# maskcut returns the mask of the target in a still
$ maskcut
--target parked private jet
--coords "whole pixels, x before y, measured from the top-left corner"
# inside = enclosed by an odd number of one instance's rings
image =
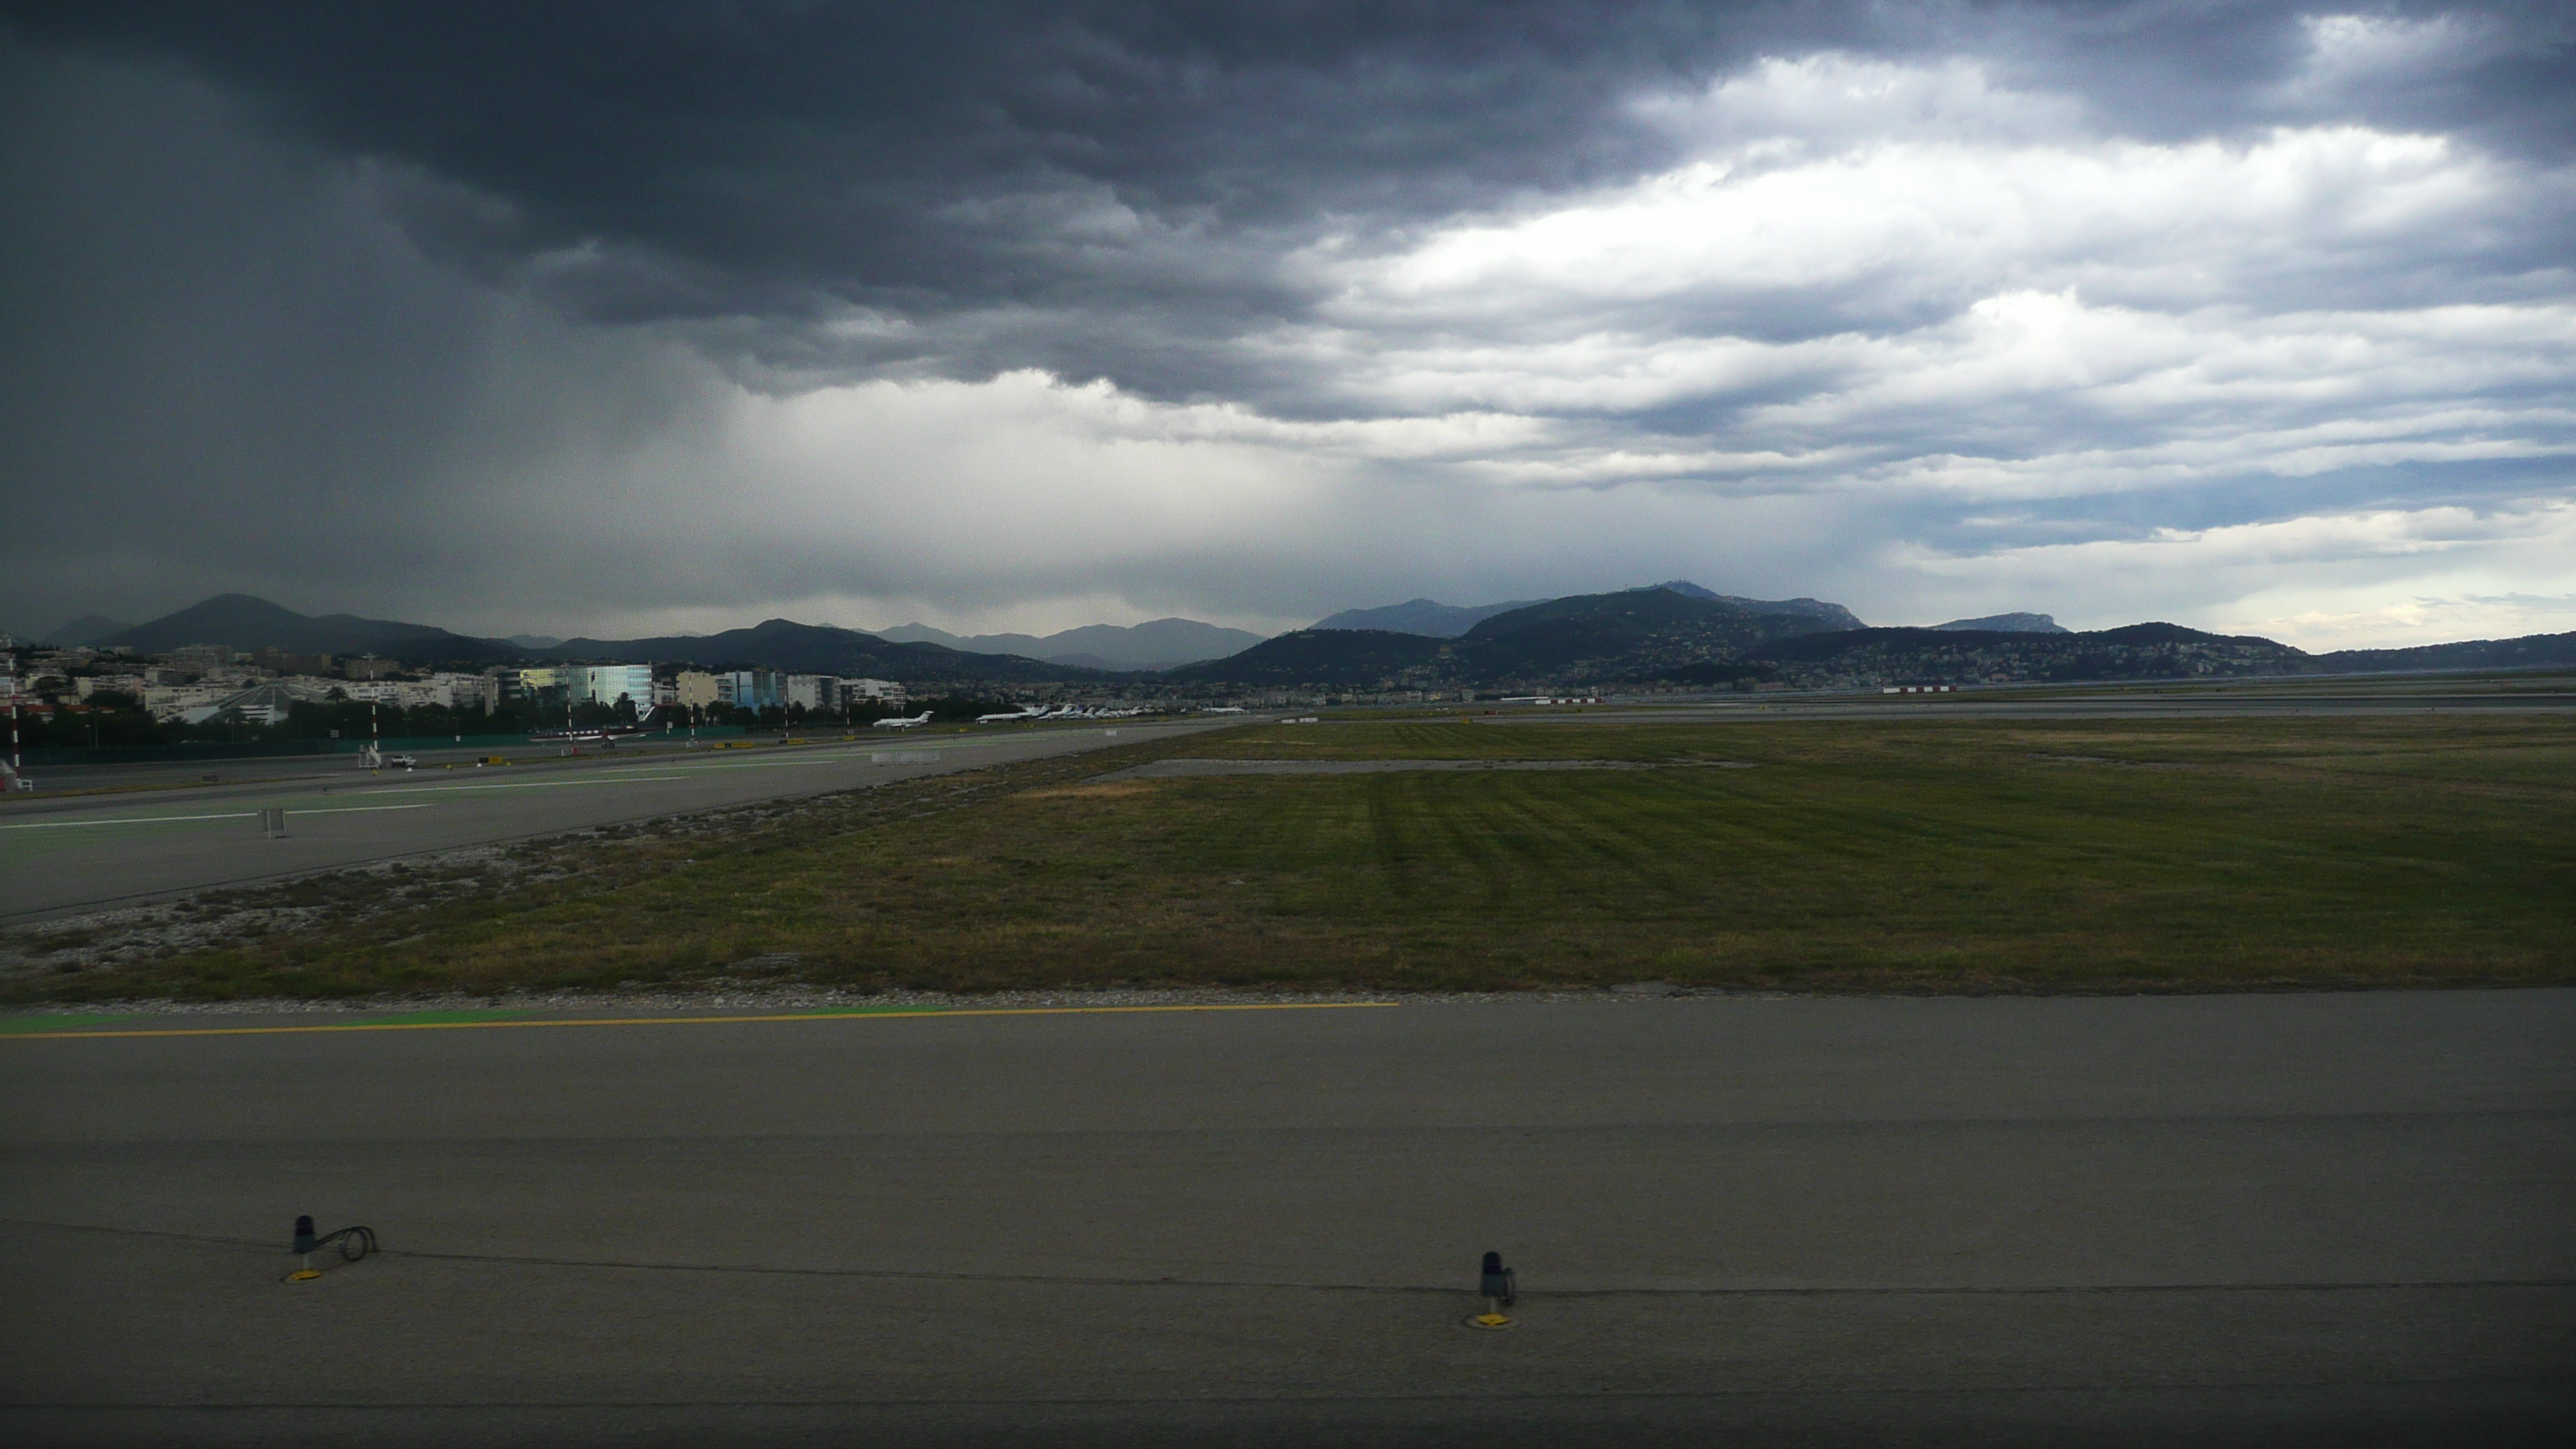
[[[926,710],[919,715],[912,717],[892,717],[873,721],[873,727],[883,729],[908,729],[926,724],[931,720],[933,712]]]
[[[992,723],[1015,722],[1040,718],[1046,714],[1046,707],[1042,705],[1030,705],[1011,712],[989,714],[977,716],[976,723]]]

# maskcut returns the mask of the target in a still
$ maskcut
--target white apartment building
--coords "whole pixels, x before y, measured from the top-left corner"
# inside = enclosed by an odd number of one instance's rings
[[[240,686],[228,684],[148,685],[143,690],[144,707],[157,721],[182,718],[194,710],[215,706],[241,692]]]
[[[841,681],[833,675],[788,675],[782,693],[782,702],[789,707],[801,707],[810,712],[836,711],[839,707]]]
[[[489,675],[441,672],[430,675],[428,685],[438,693],[434,701],[454,710],[490,713],[498,700],[498,681]]]
[[[140,674],[110,674],[75,678],[72,682],[78,697],[86,701],[102,690],[119,694],[136,695],[143,688],[144,682]]]
[[[840,703],[845,707],[872,704],[900,707],[908,701],[907,687],[902,683],[871,678],[839,679]]]
[[[705,708],[719,703],[722,699],[718,674],[701,671],[682,671],[677,675],[674,688],[674,703],[683,707]]]

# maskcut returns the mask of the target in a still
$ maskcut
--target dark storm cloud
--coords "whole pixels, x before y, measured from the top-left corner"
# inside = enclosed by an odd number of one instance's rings
[[[254,97],[282,126],[332,149],[405,161],[505,205],[413,211],[418,233],[434,249],[506,266],[586,241],[600,244],[591,265],[560,264],[556,295],[604,318],[801,311],[820,295],[909,313],[1118,304],[1215,311],[1221,328],[1296,300],[1254,273],[1279,239],[1308,236],[1325,216],[1438,217],[1520,189],[1556,190],[1651,162],[1656,144],[1608,115],[1643,77],[1686,83],[1727,60],[1733,35],[1778,30],[1779,13],[1648,5],[684,5],[178,6],[22,8],[31,38],[178,57]]]
[[[2371,14],[2449,16],[2466,27],[2464,65],[2351,94],[2270,95],[2305,56],[2304,5],[2151,3],[1920,7],[1533,0],[1529,3],[733,5],[627,3],[376,6],[322,1],[241,7],[165,4],[7,6],[30,37],[176,55],[259,97],[286,123],[335,148],[399,157],[519,204],[517,224],[487,245],[616,236],[754,276],[982,297],[1045,284],[958,242],[1054,233],[1045,208],[923,220],[938,204],[1078,181],[1106,185],[1141,210],[1233,227],[1307,228],[1319,212],[1443,216],[1520,188],[1561,189],[1657,162],[1661,148],[1618,115],[1639,88],[1697,85],[1760,52],[1838,48],[1872,54],[1976,53],[1996,58],[2002,75],[2080,90],[2124,131],[2175,136],[2335,109],[2450,131],[2496,130],[2544,141],[2569,126],[2569,22],[2541,7],[2371,7]]]
[[[2309,38],[2292,6],[2170,3],[1912,7],[1533,0],[1523,3],[813,5],[809,4],[45,5],[14,7],[31,39],[174,57],[248,95],[280,127],[337,153],[386,159],[421,181],[387,203],[428,253],[530,280],[559,307],[596,321],[725,320],[720,344],[787,368],[980,374],[1032,365],[1157,396],[1242,395],[1290,412],[1313,406],[1297,376],[1274,376],[1226,347],[1235,336],[1306,312],[1318,283],[1279,265],[1281,254],[1337,229],[1378,245],[1418,224],[1621,180],[1669,163],[1678,146],[1631,111],[1641,92],[1689,93],[1760,53],[1989,56],[1999,76],[2082,93],[2103,126],[2142,136],[2182,136],[2350,111],[2541,146],[2563,143],[2571,109],[2566,25],[2513,11],[2465,13],[2461,65],[2356,89],[2294,84]],[[1790,318],[1748,302],[1707,325],[1752,332],[1890,321],[1806,298]],[[906,319],[901,332],[819,332],[803,324],[845,306]]]

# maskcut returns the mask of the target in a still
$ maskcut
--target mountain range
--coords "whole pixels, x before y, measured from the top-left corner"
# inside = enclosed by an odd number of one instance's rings
[[[664,636],[627,640],[567,639],[548,649],[525,651],[538,659],[645,663],[681,661],[717,668],[763,667],[791,672],[879,678],[909,683],[1027,682],[1064,681],[1103,677],[1099,671],[1016,656],[967,652],[930,642],[893,642],[862,631],[773,619],[752,627],[705,635]]]
[[[1864,627],[1863,622],[1845,606],[1805,597],[1786,600],[1768,601],[1718,594],[1686,580],[1670,580],[1654,587],[1697,599],[1722,603],[1755,614],[1787,615],[1817,620],[1832,628],[1855,629]]]
[[[1553,600],[1520,600],[1476,606],[1449,606],[1423,597],[1402,604],[1338,612],[1309,627],[1314,630],[1375,630],[1447,638],[1462,637],[1486,619],[1548,603]],[[1837,628],[1860,628],[1863,623],[1845,607],[1809,598],[1773,601],[1721,595],[1687,580],[1673,580],[1654,586],[1697,599],[1718,601],[1757,613],[1801,615],[1821,619]]]
[[[926,642],[972,653],[1013,655],[1101,670],[1156,670],[1231,655],[1262,641],[1263,635],[1175,617],[1129,626],[1091,625],[1040,637],[1013,633],[959,636],[917,622],[870,632],[893,643]]]
[[[1930,628],[1841,627],[1835,607],[1801,599],[1796,610],[1667,586],[1558,599],[1489,616],[1452,639],[1386,630],[1302,630],[1267,641],[1236,656],[1167,672],[1170,681],[1363,691],[1472,689],[1511,692],[1647,685],[1703,686],[1738,681],[1770,681],[1808,687],[1863,687],[1888,684],[2252,677],[2462,668],[2576,665],[2576,633],[2507,640],[2313,655],[2265,638],[2213,634],[2159,621],[2090,632],[2066,631],[2041,615],[2009,615]]]
[[[93,648],[130,647],[142,653],[164,653],[193,644],[221,645],[244,651],[267,647],[298,653],[377,656],[412,662],[504,663],[521,653],[512,645],[455,634],[435,627],[342,614],[306,616],[253,596],[235,593],[218,596],[144,624],[128,627],[94,639]]]
[[[1849,611],[1807,599],[1784,604],[1729,600],[1692,586],[1692,593],[1661,585],[1606,594],[1571,596],[1528,605],[1484,618],[1453,639],[1383,630],[1303,630],[1266,641],[1235,656],[1166,672],[1166,679],[1274,685],[1304,684],[1366,689],[1551,687],[1660,679],[1704,683],[1758,672],[1748,661],[1775,640],[1837,630]]]
[[[2049,614],[2016,612],[1975,618],[1955,620],[1929,627],[1943,631],[2063,634],[2073,632],[2058,624]]]
[[[1376,618],[1409,624],[1408,629],[1315,627],[1269,639],[1181,619],[1070,630],[1050,636],[953,636],[917,624],[880,634],[780,619],[716,634],[629,639],[476,638],[429,626],[343,614],[306,616],[249,595],[225,594],[138,626],[93,617],[72,623],[87,630],[114,625],[95,644],[157,654],[195,643],[386,658],[422,665],[590,661],[669,662],[881,677],[908,683],[1158,683],[1349,690],[1474,689],[1531,692],[1641,684],[1702,685],[1749,680],[1848,686],[1876,681],[2102,680],[2576,666],[2576,633],[2313,655],[2264,638],[2216,635],[2161,622],[2071,633],[2045,614],[2001,614],[1925,628],[1866,628],[1842,606],[1807,598],[1767,601],[1720,595],[1684,580],[1650,587],[1467,610],[1420,599],[1381,610],[1348,611],[1324,621]],[[1242,643],[1249,646],[1162,670],[1121,663]],[[1053,658],[988,650],[1020,641],[1057,652]],[[1453,633],[1431,633],[1467,614],[1480,615]]]
[[[1456,606],[1441,604],[1427,598],[1417,598],[1398,605],[1340,611],[1308,627],[1315,631],[1380,631],[1444,638],[1459,637],[1487,617],[1529,606],[1543,600],[1521,600],[1477,606]]]

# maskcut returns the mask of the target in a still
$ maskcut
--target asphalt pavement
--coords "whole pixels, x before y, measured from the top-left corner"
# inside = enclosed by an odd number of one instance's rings
[[[348,756],[217,762],[187,767],[187,775],[218,774],[216,784],[23,796],[0,809],[0,921],[21,922],[369,862],[1120,745],[1233,723],[1230,719],[974,731],[862,731],[857,738],[695,750],[627,746],[567,756],[558,745],[510,753],[507,765],[482,765],[474,754],[426,755],[421,769],[369,770]],[[53,787],[168,784],[169,767],[138,766],[82,777],[48,775]],[[271,838],[259,812],[286,810],[284,836]]]
[[[355,1017],[151,1017],[88,1023],[92,1037],[0,1032],[0,1438],[12,1443],[757,1444],[2425,1444],[2566,1442],[2576,1407],[2576,991],[2093,998],[1726,998],[560,1024],[533,1017],[385,1020],[400,1029],[169,1035],[168,1028],[315,1027]],[[307,1283],[282,1282],[293,1216],[376,1228],[385,1251]],[[1471,1330],[1477,1256],[1494,1249],[1520,1272],[1510,1328]]]

